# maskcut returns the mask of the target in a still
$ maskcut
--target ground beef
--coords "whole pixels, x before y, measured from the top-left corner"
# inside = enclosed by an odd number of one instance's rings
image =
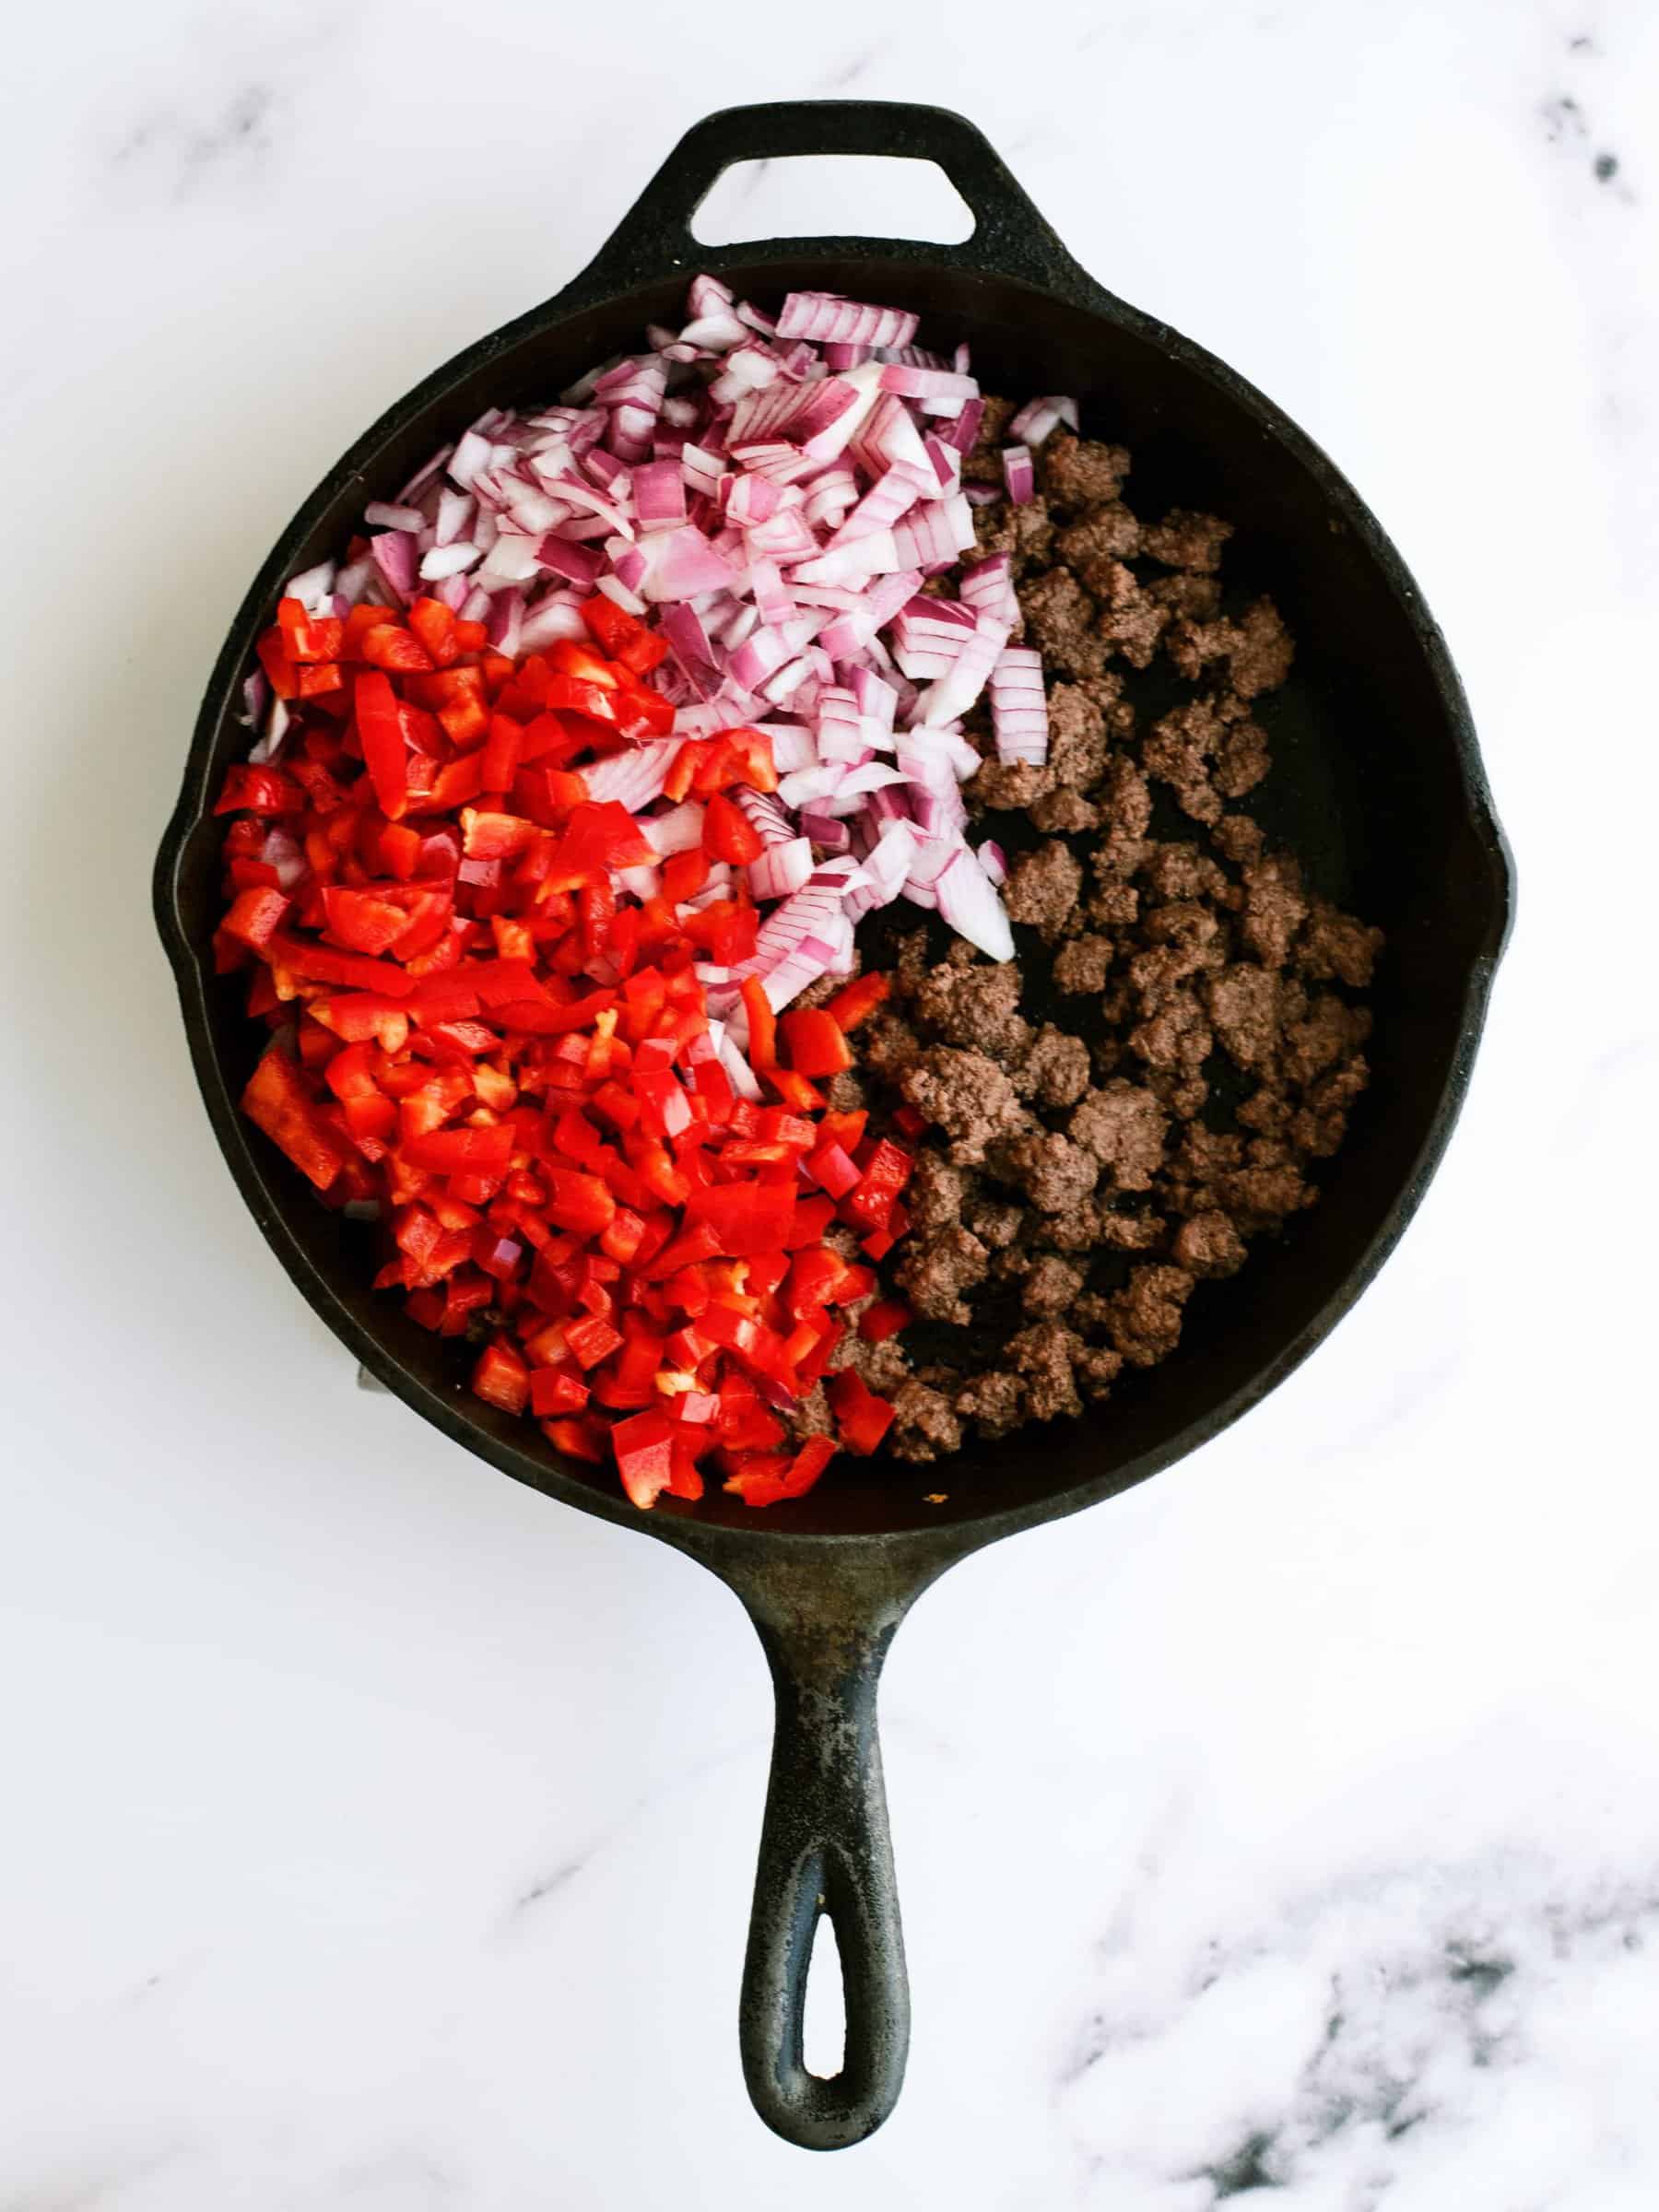
[[[975,1377],[957,1393],[954,1409],[962,1419],[973,1421],[982,1435],[992,1441],[1009,1433],[1028,1418],[1025,1383],[1017,1376],[997,1369]]]
[[[1133,571],[1122,562],[1101,563],[1096,594],[1100,603],[1095,625],[1099,635],[1135,669],[1147,668],[1170,618],[1169,609],[1143,587]]]
[[[1102,882],[1090,897],[1087,910],[1090,919],[1110,926],[1129,925],[1138,921],[1140,907],[1139,893],[1134,885],[1112,880]]]
[[[1030,641],[1041,653],[1046,667],[1075,677],[1087,677],[1103,670],[1107,646],[1095,626],[1095,602],[1065,568],[1050,569],[1021,593],[1021,604]]]
[[[1049,1109],[1067,1107],[1082,1097],[1089,1082],[1090,1064],[1088,1048],[1080,1039],[1048,1024],[1039,1032],[1021,1064],[1013,1070],[1014,1082],[1021,1096]]]
[[[949,1399],[939,1391],[913,1378],[902,1382],[893,1398],[895,1419],[890,1434],[891,1448],[898,1457],[914,1463],[928,1463],[959,1451],[961,1441],[961,1427]]]
[[[928,1147],[918,1151],[914,1169],[906,1191],[905,1201],[915,1233],[924,1236],[941,1231],[962,1218],[972,1180],[966,1171],[950,1164],[936,1151]]]
[[[911,1303],[918,1332],[869,1346],[851,1328],[831,1355],[896,1406],[890,1445],[899,1459],[925,1462],[957,1452],[965,1430],[995,1441],[1027,1422],[1076,1415],[1130,1370],[1150,1367],[1176,1348],[1192,1291],[1242,1267],[1251,1238],[1274,1233],[1318,1195],[1309,1170],[1335,1152],[1368,1079],[1366,989],[1381,947],[1380,934],[1323,898],[1239,804],[1270,774],[1271,695],[1292,667],[1292,641],[1270,599],[1240,595],[1226,575],[1230,525],[1187,508],[1145,523],[1123,498],[1129,454],[1057,429],[1038,453],[1039,497],[975,508],[978,545],[1011,556],[1024,636],[1044,657],[1051,737],[1044,766],[985,759],[963,794],[1012,856],[1004,900],[1019,941],[1017,961],[997,966],[958,942],[942,962],[926,928],[890,940],[883,958],[894,993],[859,1032],[859,1076],[834,1078],[830,1098],[838,1110],[870,1109],[872,1135],[886,1134],[899,1100],[927,1123],[905,1196],[912,1227],[888,1265],[886,1291]],[[964,471],[971,483],[998,484],[1010,408],[992,400]],[[817,1391],[790,1418],[804,1433],[826,1418]],[[982,703],[967,719],[972,742],[988,756],[991,723]],[[857,1259],[857,1236],[837,1224],[828,1241]]]
[[[1012,920],[1034,926],[1050,943],[1066,933],[1077,912],[1082,886],[1082,869],[1067,845],[1055,840],[1020,856],[1010,872],[1004,894],[1004,904]]]
[[[1173,624],[1170,633],[1170,656],[1181,675],[1194,679],[1214,661],[1225,660],[1232,690],[1241,699],[1249,700],[1283,683],[1292,662],[1292,642],[1271,600],[1261,599],[1249,607],[1237,622],[1225,617],[1213,621]]]
[[[1220,1277],[1232,1274],[1244,1263],[1246,1248],[1229,1217],[1218,1209],[1210,1209],[1189,1218],[1177,1231],[1171,1249],[1174,1261],[1190,1274],[1199,1277]]]
[[[956,1165],[973,1165],[984,1159],[989,1145],[1023,1130],[1028,1117],[1008,1077],[994,1060],[975,1052],[931,1046],[918,1053],[902,1073],[899,1086],[906,1101],[950,1139],[949,1157]]]
[[[1143,527],[1140,549],[1150,558],[1172,568],[1211,572],[1219,567],[1222,547],[1233,533],[1233,525],[1214,516],[1173,508],[1159,524]]]
[[[1142,549],[1142,525],[1122,500],[1112,500],[1088,508],[1082,517],[1058,535],[1053,547],[1059,558],[1076,572],[1090,591],[1102,588],[1095,580],[1105,575],[1108,564],[1135,558]]]
[[[1244,947],[1265,966],[1282,969],[1309,909],[1301,889],[1300,871],[1294,859],[1283,854],[1269,854],[1247,861],[1243,868],[1244,907],[1240,934]]]
[[[1081,1403],[1074,1378],[1075,1357],[1087,1348],[1082,1338],[1054,1321],[1043,1321],[1012,1337],[1005,1348],[1016,1370],[1025,1380],[1030,1417],[1043,1420],[1081,1411]]]
[[[830,1365],[834,1370],[852,1368],[873,1392],[892,1398],[912,1380],[912,1373],[909,1360],[897,1336],[872,1344],[850,1331],[830,1355]]]
[[[1156,1096],[1148,1089],[1120,1077],[1091,1092],[1074,1109],[1068,1123],[1069,1135],[1109,1171],[1110,1187],[1122,1191],[1149,1190],[1162,1158],[1167,1133],[1167,1117]]]
[[[1034,1206],[1045,1214],[1064,1214],[1086,1204],[1091,1197],[1100,1174],[1100,1161],[1089,1150],[1057,1132],[1045,1131],[1022,1136],[1002,1147],[998,1170],[1003,1177],[1026,1192]]]
[[[965,963],[947,961],[933,968],[912,995],[912,1013],[930,1034],[949,1043],[977,1049],[1005,1060],[1023,1053],[1030,1040],[1030,1030],[1018,1012],[1023,987],[1023,974],[1017,964]]]
[[[1100,702],[1078,685],[1055,684],[1048,695],[1049,758],[1046,770],[1053,782],[1080,794],[1089,790],[1104,773],[1112,752],[1105,712]]]
[[[1075,834],[1093,830],[1099,826],[1100,819],[1100,810],[1074,790],[1063,787],[1044,794],[1030,807],[1030,817],[1035,827],[1046,834],[1059,833]]]
[[[1338,912],[1323,899],[1314,899],[1306,925],[1296,946],[1294,963],[1300,974],[1315,981],[1337,980],[1351,988],[1361,989],[1369,984],[1382,941],[1382,933]]]
[[[1144,868],[1144,878],[1150,895],[1169,903],[1201,900],[1217,907],[1232,907],[1241,901],[1225,871],[1191,841],[1174,841],[1158,846]]]
[[[1130,454],[1122,447],[1077,438],[1059,429],[1045,442],[1038,458],[1041,491],[1052,502],[1068,509],[1082,509],[1115,500],[1131,466]]]
[[[1204,995],[1218,1041],[1239,1067],[1249,1071],[1267,1065],[1278,1044],[1282,1031],[1278,981],[1272,972],[1254,964],[1241,961],[1209,981]]]
[[[1044,1253],[1034,1261],[1025,1276],[1020,1300],[1025,1312],[1035,1319],[1053,1318],[1066,1314],[1082,1290],[1086,1278],[1085,1269],[1053,1253]]]
[[[818,1383],[806,1395],[793,1402],[784,1414],[785,1425],[794,1440],[802,1441],[812,1435],[832,1435],[836,1427],[822,1383]]]
[[[1049,766],[1025,762],[1002,762],[989,759],[981,767],[967,789],[967,796],[982,806],[999,810],[1027,809],[1053,787],[1053,775]]]
[[[920,1048],[915,1033],[899,1013],[885,1006],[868,1018],[858,1032],[858,1059],[863,1069],[870,1076],[897,1081],[914,1060]]]
[[[1056,987],[1065,994],[1102,994],[1113,955],[1112,939],[1100,935],[1085,934],[1062,945],[1054,959],[1053,973]]]
[[[984,1194],[970,1206],[964,1217],[974,1232],[988,1247],[1000,1250],[1011,1245],[1018,1235],[1026,1218],[1025,1208],[1003,1199]]]
[[[966,1324],[971,1312],[961,1294],[984,1281],[990,1258],[986,1246],[959,1221],[931,1236],[913,1231],[902,1241],[893,1275],[913,1310],[926,1319]]]
[[[1183,1308],[1194,1286],[1194,1277],[1182,1268],[1159,1263],[1135,1266],[1124,1289],[1108,1300],[1107,1330],[1114,1348],[1131,1364],[1143,1367],[1152,1366],[1173,1350],[1180,1337]]]
[[[975,510],[976,549],[982,556],[1006,552],[1011,557],[1016,581],[1046,565],[1052,559],[1053,526],[1045,503],[1040,500],[1015,505],[1005,503]]]
[[[853,1112],[868,1107],[868,1096],[865,1086],[852,1070],[844,1070],[829,1078],[825,1085],[825,1092],[830,1107],[837,1112]]]

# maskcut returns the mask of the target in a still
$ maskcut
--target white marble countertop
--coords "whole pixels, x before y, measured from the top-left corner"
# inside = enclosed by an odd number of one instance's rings
[[[594,18],[518,0],[453,8],[102,2],[13,22],[5,89],[8,630],[7,1159],[0,1975],[0,2205],[11,2212],[632,2212],[832,2206],[1193,2212],[1271,2183],[1289,2212],[1647,2212],[1659,2197],[1659,1712],[1653,1702],[1653,1178],[1600,1165],[1620,1137],[1643,1158],[1659,1097],[1650,913],[1659,486],[1659,16],[1642,0],[1312,0],[909,12],[865,0],[766,28],[652,0]],[[771,1715],[754,1638],[730,1597],[688,1562],[518,1489],[378,1395],[286,1283],[212,1153],[147,912],[147,874],[206,668],[245,582],[297,500],[364,424],[435,361],[553,290],[586,258],[688,123],[737,100],[841,92],[937,100],[980,122],[1088,266],[1240,366],[1326,445],[1395,534],[1459,657],[1522,876],[1521,917],[1453,1154],[1398,1255],[1326,1348],[1235,1431],[1117,1504],[976,1557],[924,1600],[894,1649],[883,1712],[916,2007],[910,2086],[889,2126],[845,2159],[812,2159],[769,2136],[744,2099],[733,2020]],[[756,231],[816,222],[775,165],[737,206]]]

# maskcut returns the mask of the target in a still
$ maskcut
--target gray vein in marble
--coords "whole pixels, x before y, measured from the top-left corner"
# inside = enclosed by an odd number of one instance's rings
[[[31,2185],[0,2198],[0,2212],[91,2212],[109,2204],[113,2196],[195,2155],[186,2144],[177,2143],[128,2159],[106,2162],[95,2171],[85,2173],[78,2179],[47,2186],[43,2192]]]
[[[638,1793],[622,1813],[582,1847],[564,1857],[546,1874],[538,1877],[515,1896],[495,1924],[495,1940],[512,1938],[529,1914],[560,1894],[648,1808],[674,1797],[735,1761],[758,1759],[764,1755],[754,1743],[735,1747],[686,1767],[659,1784]]]
[[[340,2190],[354,2206],[382,2205],[390,2212],[438,2212],[439,2207],[455,2202],[461,2185],[455,2177],[425,2154],[411,2149],[399,2149],[342,2170],[337,2176]]]
[[[191,114],[171,107],[158,107],[141,120],[114,148],[112,165],[120,171],[148,170],[166,185],[171,198],[182,203],[194,197],[206,178],[230,169],[253,171],[263,164],[275,144],[272,125],[282,105],[276,89],[266,82],[249,81],[237,88],[223,103],[204,114]]]
[[[1060,2082],[1061,2102],[1076,2124],[1081,2167],[1105,2204],[1129,2174],[1209,2188],[1206,2207],[1266,2188],[1324,2206],[1340,2187],[1345,2212],[1371,2212],[1416,2171],[1419,2130],[1435,2136],[1430,2158],[1459,2162],[1477,2156],[1467,2124],[1496,2110],[1484,2077],[1524,2065],[1529,2082],[1562,2063],[1548,2032],[1561,2014],[1605,1987],[1616,1959],[1642,1953],[1659,1929],[1659,1886],[1653,1874],[1567,1886],[1553,1872],[1503,1853],[1479,1864],[1395,1869],[1302,1899],[1265,1924],[1201,1941],[1159,1993],[1144,1940],[1110,1967],[1122,1994],[1089,2019]],[[1135,2098],[1182,2097],[1191,2106],[1182,2131],[1200,2155],[1172,2172],[1156,2126],[1136,2130],[1114,2088],[1112,2061],[1134,2053]],[[1189,2097],[1193,2082],[1203,2082],[1202,2108]]]
[[[1594,136],[1585,106],[1573,93],[1561,91],[1544,99],[1539,110],[1547,141],[1555,147],[1590,153],[1589,171],[1592,179],[1614,199],[1632,205],[1636,198],[1619,155],[1604,145],[1592,145]],[[1567,53],[1581,60],[1599,59],[1599,50],[1586,35],[1569,40]]]
[[[829,75],[823,81],[826,88],[832,91],[841,90],[855,83],[867,75],[878,57],[880,48],[874,48],[860,53],[846,65]]]

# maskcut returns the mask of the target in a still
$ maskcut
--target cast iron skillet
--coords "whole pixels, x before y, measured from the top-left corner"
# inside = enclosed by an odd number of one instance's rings
[[[930,107],[831,101],[730,109],[690,130],[593,263],[563,292],[442,366],[374,425],[305,502],[250,589],[214,670],[156,871],[156,905],[207,1112],[232,1174],[274,1250],[311,1305],[372,1373],[459,1444],[547,1495],[681,1548],[729,1583],[755,1621],[774,1677],[777,1724],[739,2015],[748,2092],[767,2124],[796,2145],[837,2148],[873,2132],[896,2102],[907,2054],[909,2004],[876,1724],[877,1680],[889,1641],[912,1601],[946,1568],[980,1546],[1115,1495],[1210,1439],[1280,1382],[1331,1329],[1372,1277],[1417,1206],[1459,1110],[1512,908],[1512,863],[1492,810],[1465,700],[1440,632],[1379,524],[1323,453],[1262,394],[1202,349],[1112,296],[1076,265],[983,137],[961,117]],[[806,287],[920,308],[933,342],[970,338],[976,374],[993,391],[1078,393],[1088,427],[1132,446],[1136,507],[1154,515],[1176,501],[1215,510],[1241,524],[1228,574],[1269,585],[1299,640],[1294,676],[1268,712],[1277,769],[1252,804],[1272,836],[1294,845],[1320,888],[1388,933],[1375,994],[1374,1077],[1321,1204],[1230,1282],[1195,1296],[1180,1353],[1077,1423],[1062,1421],[924,1470],[841,1463],[809,1498],[758,1515],[725,1497],[636,1513],[607,1474],[560,1460],[530,1424],[505,1418],[467,1394],[456,1352],[371,1293],[367,1246],[237,1114],[258,1036],[210,965],[221,833],[208,811],[227,763],[245,751],[239,688],[285,578],[342,544],[362,511],[488,406],[546,398],[597,359],[639,344],[646,322],[677,323],[688,275],[704,266],[762,302]],[[688,226],[716,177],[739,159],[816,154],[897,154],[937,162],[975,216],[973,237],[955,247],[881,240],[782,240],[704,252]],[[843,1965],[847,2055],[833,2080],[805,2071],[801,2020],[812,1938],[820,1912],[830,1915]]]

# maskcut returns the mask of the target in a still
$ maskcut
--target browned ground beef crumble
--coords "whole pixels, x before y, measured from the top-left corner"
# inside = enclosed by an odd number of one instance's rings
[[[973,735],[987,760],[966,791],[982,830],[1020,844],[1005,893],[1021,959],[995,966],[959,941],[933,965],[925,928],[892,941],[894,994],[860,1034],[860,1076],[836,1078],[833,1104],[888,1110],[901,1098],[928,1118],[910,1194],[913,1224],[889,1271],[919,1319],[904,1338],[870,1346],[850,1334],[833,1365],[853,1364],[898,1407],[889,1445],[901,1459],[924,1462],[1100,1400],[1124,1368],[1147,1368],[1174,1350],[1194,1284],[1237,1271],[1250,1238],[1275,1231],[1318,1195],[1308,1169],[1341,1145],[1349,1108],[1366,1083],[1370,1015],[1347,996],[1369,983],[1382,935],[1328,904],[1238,805],[1269,772],[1268,743],[1251,704],[1285,680],[1293,644],[1270,599],[1224,611],[1220,576],[1230,524],[1178,509],[1148,523],[1123,502],[1128,453],[1058,431],[1041,451],[1036,500],[977,509],[982,549],[1012,554],[1026,641],[1041,648],[1049,687],[1051,756],[1043,767],[997,763],[982,713]],[[1007,404],[992,398],[967,477],[996,482]],[[1164,701],[1151,716],[1130,704],[1124,674],[1159,660]],[[797,1415],[804,1430],[826,1425],[821,1391]],[[1067,1027],[1036,1018],[1032,1007],[1059,1003]],[[1190,830],[1155,835],[1154,811]]]

